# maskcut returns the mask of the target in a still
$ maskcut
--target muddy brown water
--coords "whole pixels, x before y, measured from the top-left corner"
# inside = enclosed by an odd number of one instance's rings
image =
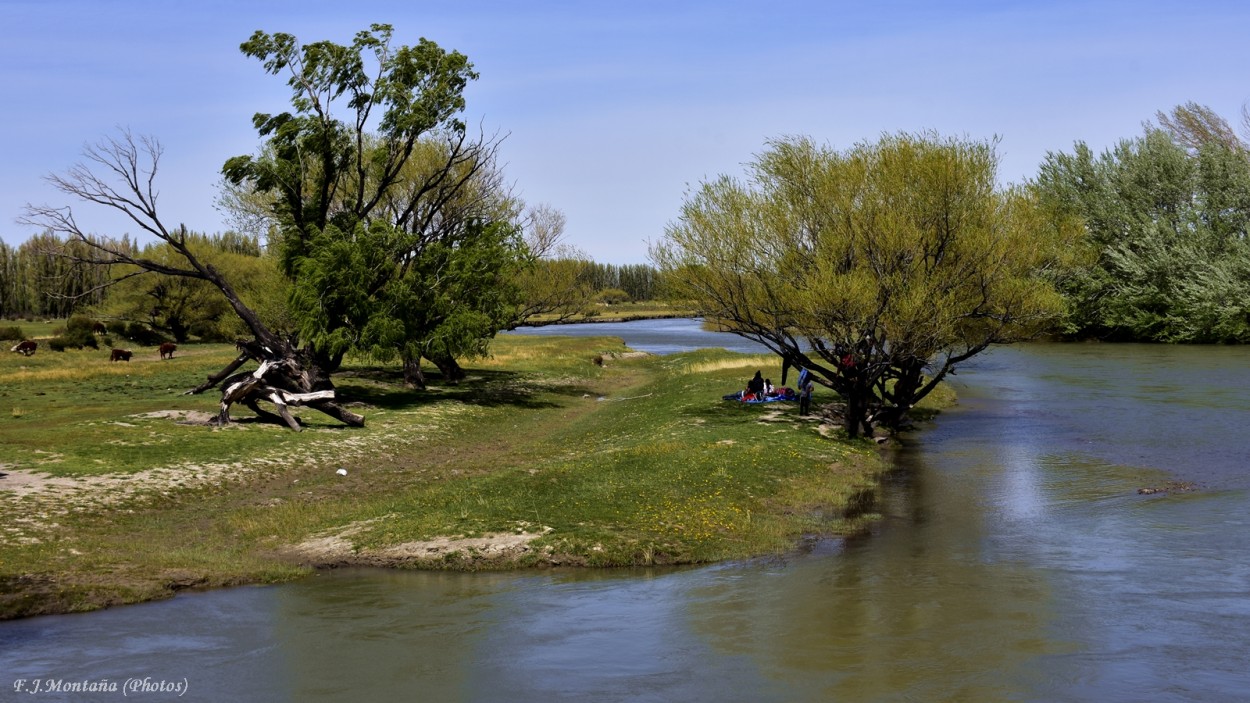
[[[93,613],[0,623],[0,700],[118,700],[123,692],[16,694],[36,682],[186,682],[182,700],[303,701],[1240,701],[1250,699],[1250,402],[1250,348],[1035,345],[995,350],[956,376],[961,405],[906,439],[874,533],[851,541],[817,541],[786,557],[687,569],[468,574],[350,570],[327,572],[293,584],[182,595],[172,600]],[[177,692],[152,692],[144,700],[174,700]],[[1172,488],[1149,496],[1137,491],[1150,486]]]

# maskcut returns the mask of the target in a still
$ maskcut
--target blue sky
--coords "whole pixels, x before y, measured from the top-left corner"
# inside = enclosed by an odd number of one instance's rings
[[[459,2],[162,2],[131,0],[0,0],[0,86],[8,100],[0,118],[0,236],[12,245],[35,233],[15,223],[25,204],[74,204],[43,183],[42,176],[72,167],[85,145],[124,128],[159,138],[165,149],[158,181],[162,219],[203,231],[220,231],[224,220],[214,207],[221,164],[230,156],[255,152],[259,142],[249,122],[253,112],[284,110],[287,88],[237,49],[257,29],[345,43],[373,21],[394,24],[396,42],[410,44],[424,36],[468,56],[482,76],[468,90],[467,120],[507,135],[502,151],[508,177],[525,201],[553,205],[567,216],[566,240],[604,263],[645,263],[648,241],[659,240],[691,186],[722,173],[737,174],[769,138],[802,134],[839,148],[888,132],[930,130],[979,139],[1000,138],[1001,180],[1016,183],[1033,175],[1047,151],[1069,150],[1078,139],[1099,150],[1138,133],[1155,112],[1191,100],[1210,106],[1236,124],[1250,93],[1250,2],[839,2]],[[128,230],[107,213],[74,203],[77,219],[89,230],[117,236]]]

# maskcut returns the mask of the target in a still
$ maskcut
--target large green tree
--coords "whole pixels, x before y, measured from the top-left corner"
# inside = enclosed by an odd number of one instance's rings
[[[241,48],[275,74],[286,74],[292,93],[290,113],[256,115],[254,123],[266,143],[258,155],[231,158],[224,167],[227,182],[273,203],[275,241],[293,285],[292,311],[304,343],[321,368],[334,370],[348,351],[366,351],[378,357],[401,356],[410,384],[422,385],[419,350],[454,381],[463,375],[456,357],[476,353],[510,315],[504,309],[516,293],[509,280],[497,276],[528,258],[515,238],[490,236],[518,226],[520,203],[508,193],[495,160],[496,142],[481,136],[471,140],[458,115],[464,106],[463,89],[477,75],[462,54],[444,51],[427,39],[412,47],[391,47],[391,27],[376,24],[347,47],[322,42],[300,46],[291,35],[257,33]],[[461,321],[475,300],[478,324],[448,327],[444,305],[433,304],[455,293]],[[482,259],[497,259],[499,266],[468,281],[462,280]]]
[[[256,114],[252,122],[265,142],[257,155],[231,157],[223,168],[228,182],[260,196],[256,202],[271,203],[276,224],[270,244],[280,253],[281,268],[298,291],[303,277],[318,276],[326,284],[319,290],[336,304],[297,306],[295,325],[303,334],[299,339],[276,332],[249,306],[229,277],[196,254],[187,229],[167,227],[158,213],[154,183],[161,150],[156,141],[124,135],[86,150],[86,163],[50,180],[66,194],[123,212],[143,231],[170,246],[179,259],[174,265],[139,256],[107,243],[95,247],[97,263],[126,263],[150,272],[207,281],[220,291],[254,338],[235,361],[192,392],[223,384],[222,421],[237,401],[259,411],[257,401],[272,400],[288,425],[298,427],[285,408],[292,403],[305,403],[350,425],[362,425],[365,419],[338,403],[330,375],[359,338],[356,322],[373,318],[386,303],[385,287],[411,269],[431,245],[449,247],[491,221],[491,195],[482,186],[485,174],[494,172],[495,140],[470,137],[459,115],[464,106],[463,87],[476,76],[465,56],[424,39],[414,46],[391,46],[392,27],[375,24],[345,46],[326,41],[301,45],[292,34],[257,32],[240,47],[273,74],[286,76],[291,91],[289,112]],[[86,236],[69,208],[29,207],[26,218],[85,242]],[[352,269],[333,262],[330,251],[364,260],[370,275],[362,282],[337,275]],[[254,373],[234,373],[251,358],[261,363]],[[414,154],[423,156],[422,168],[409,170]]]
[[[1062,300],[1040,273],[1060,261],[1073,231],[1054,226],[1028,188],[999,189],[996,180],[997,160],[993,144],[921,134],[898,134],[838,152],[800,137],[775,141],[749,165],[746,180],[722,176],[702,184],[687,198],[678,219],[651,253],[672,292],[735,333],[764,344],[788,364],[808,369],[816,380],[844,397],[843,419],[849,436],[869,431],[878,423],[893,427],[957,365],[993,345],[1028,338],[1046,329],[1063,311]]]
[[[465,106],[463,90],[477,75],[463,53],[446,51],[424,37],[416,46],[391,47],[392,26],[374,23],[369,30],[358,32],[350,47],[324,41],[301,45],[293,34],[256,32],[240,47],[244,54],[260,60],[268,73],[287,76],[292,111],[255,114],[252,122],[267,144],[261,155],[233,157],[223,168],[229,182],[252,181],[257,191],[276,194],[286,230],[284,245],[296,251],[334,218],[342,229],[349,229],[382,207],[423,138],[439,133],[449,146],[444,156],[449,167],[433,173],[416,186],[417,195],[452,192],[481,160],[483,142],[471,142],[458,115]],[[397,218],[420,217],[426,225],[436,208],[417,213],[424,201],[412,196]],[[471,164],[467,172],[450,167]]]
[[[1213,112],[1177,109],[1167,131],[1149,127],[1141,137],[1124,141],[1098,155],[1079,141],[1070,153],[1049,153],[1037,179],[1040,194],[1060,216],[1080,219],[1087,230],[1088,263],[1057,276],[1056,281],[1071,303],[1065,329],[1071,336],[1121,340],[1172,342],[1250,342],[1250,158],[1227,126],[1212,118]]]

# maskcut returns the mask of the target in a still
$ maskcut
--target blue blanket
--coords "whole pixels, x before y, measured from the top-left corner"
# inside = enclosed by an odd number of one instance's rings
[[[799,398],[789,389],[780,389],[780,392],[776,394],[762,397],[758,397],[741,391],[736,393],[723,396],[723,400],[730,400],[744,403],[757,404],[782,401],[795,401]]]

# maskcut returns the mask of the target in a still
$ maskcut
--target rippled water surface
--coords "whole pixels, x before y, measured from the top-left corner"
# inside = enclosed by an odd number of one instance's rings
[[[1250,472],[1250,418],[1244,391],[1250,384],[1248,349],[1081,345],[997,349],[955,376],[961,405],[908,438],[882,508],[885,518],[872,535],[845,542],[830,540],[783,558],[689,569],[462,574],[353,570],[324,573],[294,584],[183,595],[169,601],[88,614],[0,623],[0,676],[124,681],[134,675],[189,682],[185,700],[324,701],[373,700],[480,701],[1240,701],[1250,699]],[[1192,482],[1198,490],[1142,496],[1137,488]]]

